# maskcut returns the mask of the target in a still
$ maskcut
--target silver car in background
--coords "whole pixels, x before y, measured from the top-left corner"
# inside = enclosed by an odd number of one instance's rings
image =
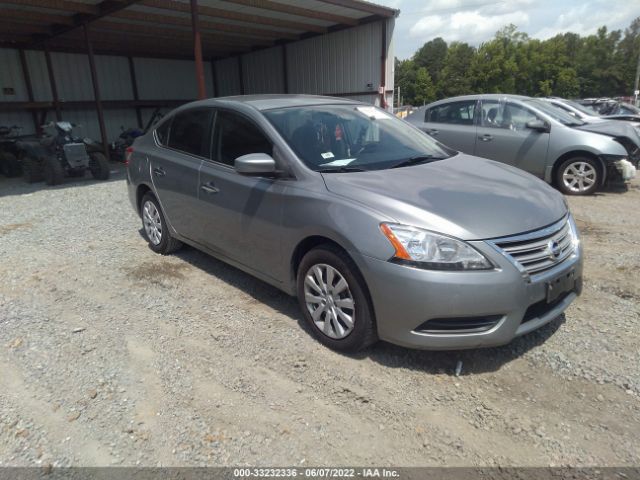
[[[574,195],[592,194],[608,181],[627,181],[635,176],[635,167],[629,160],[629,152],[620,140],[603,131],[593,132],[589,125],[542,100],[522,96],[498,94],[487,94],[456,97],[438,101],[418,109],[405,119],[411,123],[451,148],[470,154],[506,163],[522,169],[557,187],[564,193]]]
[[[576,227],[562,195],[540,180],[510,166],[452,151],[411,125],[371,105],[336,98],[289,95],[264,95],[220,98],[189,103],[164,118],[152,131],[137,139],[127,153],[127,181],[131,204],[141,217],[144,234],[152,251],[167,255],[187,243],[257,277],[297,298],[310,331],[324,344],[340,351],[355,351],[380,339],[413,348],[454,349],[502,345],[557,318],[582,291],[582,249]]]

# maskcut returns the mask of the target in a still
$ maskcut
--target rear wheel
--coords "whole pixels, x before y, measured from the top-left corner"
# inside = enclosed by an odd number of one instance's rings
[[[297,295],[301,309],[316,338],[325,345],[338,351],[353,352],[363,349],[377,341],[373,312],[364,281],[352,260],[340,249],[331,245],[323,245],[308,252],[303,258],[299,266],[297,276]]]
[[[44,177],[46,185],[57,185],[63,182],[64,176],[64,170],[59,160],[55,157],[50,157],[45,160],[44,165]]]
[[[600,167],[596,161],[587,157],[573,157],[563,162],[560,166],[557,171],[556,181],[559,188],[563,193],[570,195],[588,195],[594,193],[597,189],[601,181],[601,171]]]
[[[43,180],[43,173],[42,162],[35,159],[29,156],[22,157],[22,164],[23,176],[24,180],[28,183],[33,183],[38,182]]]
[[[177,250],[182,246],[182,242],[172,237],[170,233],[159,203],[153,194],[148,193],[143,196],[141,203],[141,214],[144,233],[151,249],[157,253],[165,255],[169,254]]]
[[[21,175],[22,171],[20,163],[14,154],[10,152],[5,152],[0,155],[0,169],[2,170],[2,174],[8,177],[15,177]]]
[[[110,175],[110,169],[108,161],[104,154],[100,152],[93,152],[89,154],[90,156],[89,168],[93,177],[99,180],[107,180]]]

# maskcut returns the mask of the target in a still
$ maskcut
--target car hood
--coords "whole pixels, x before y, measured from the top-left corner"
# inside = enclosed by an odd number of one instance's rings
[[[415,166],[366,172],[332,173],[322,174],[329,191],[365,205],[393,221],[442,233],[466,240],[486,239],[512,235],[541,228],[553,223],[566,214],[567,208],[561,194],[539,179],[523,171],[504,164],[464,154],[458,154],[451,158]]]
[[[619,121],[611,120],[594,123],[587,123],[583,125],[575,127],[574,128],[578,129],[606,135],[613,137],[625,137],[630,139],[636,146],[640,147],[640,137],[634,127],[630,124]]]

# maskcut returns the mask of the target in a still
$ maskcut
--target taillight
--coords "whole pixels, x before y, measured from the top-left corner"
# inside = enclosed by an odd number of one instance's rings
[[[125,165],[129,165],[132,155],[134,151],[133,146],[132,148],[131,146],[126,148],[124,161]]]

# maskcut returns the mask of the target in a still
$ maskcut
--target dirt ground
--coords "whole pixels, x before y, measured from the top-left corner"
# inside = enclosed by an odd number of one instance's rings
[[[232,465],[557,466],[640,465],[640,182],[636,179],[627,193],[609,192],[569,200],[583,236],[586,257],[584,292],[561,319],[502,348],[457,352],[413,351],[381,343],[355,358],[335,353],[319,345],[307,331],[295,301],[273,288],[190,247],[166,258],[153,253],[140,235],[140,222],[128,202],[122,170],[109,181],[75,180],[54,188],[0,179],[0,465],[87,466],[112,465],[177,466]],[[457,361],[463,364],[461,376],[454,375]]]

